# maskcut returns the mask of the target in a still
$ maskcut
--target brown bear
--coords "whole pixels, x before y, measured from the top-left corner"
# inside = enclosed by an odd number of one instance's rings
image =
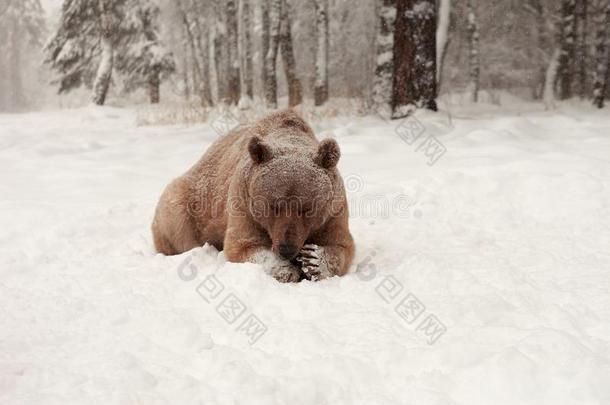
[[[342,179],[336,167],[340,156],[338,144],[332,139],[318,141],[309,125],[295,112],[289,109],[273,113],[252,124],[238,127],[212,144],[200,160],[183,175],[173,181],[167,186],[158,203],[152,227],[155,246],[159,252],[169,255],[178,254],[208,243],[225,252],[226,258],[232,262],[252,262],[262,264],[268,273],[283,282],[294,282],[302,279],[319,280],[334,275],[346,275],[354,254],[354,243],[348,227],[348,206]]]

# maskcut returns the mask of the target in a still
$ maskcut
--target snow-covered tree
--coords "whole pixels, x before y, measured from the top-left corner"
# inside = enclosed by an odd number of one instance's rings
[[[372,106],[374,110],[381,114],[389,117],[391,113],[393,66],[394,32],[394,28],[396,17],[396,0],[377,0],[377,8],[378,20],[376,40],[376,60],[375,71],[372,94]]]
[[[288,86],[289,106],[292,107],[302,103],[302,88],[301,83],[297,76],[296,68],[296,64],[293,47],[291,29],[291,22],[289,6],[286,0],[282,0],[281,11],[281,18],[280,37],[279,39],[281,52],[286,79]]]
[[[329,39],[328,3],[328,0],[314,0],[315,5],[316,23],[315,21],[316,33],[315,73],[314,94],[314,102],[316,106],[322,105],[329,99],[328,78]]]
[[[277,81],[276,66],[279,43],[281,20],[280,22],[281,10],[281,0],[270,0],[269,7],[269,45],[265,60],[265,99],[268,108],[277,108]]]
[[[478,100],[478,96],[480,76],[479,45],[479,30],[474,9],[472,3],[473,0],[468,0],[467,5],[468,10],[467,21],[467,25],[469,49],[469,69],[471,100],[476,103]]]
[[[58,29],[46,45],[47,61],[59,75],[58,81],[60,93],[69,91],[82,85],[93,88],[92,101],[102,106],[105,102],[114,66],[115,54],[115,46],[124,35],[125,31],[121,25],[125,17],[125,5],[127,0],[65,0],[62,6],[62,11]]]
[[[40,41],[43,34],[44,24],[43,11],[39,0],[6,1],[0,3],[0,50],[3,55],[0,65],[0,110],[18,110],[24,107],[28,101],[24,89],[24,72],[26,68],[24,61],[25,54],[27,49],[40,46]]]
[[[596,59],[595,76],[593,88],[593,101],[595,106],[599,108],[603,108],[606,94],[608,90],[608,85],[610,73],[610,1],[606,0],[605,8],[598,15],[596,41]]]
[[[127,30],[126,34],[118,45],[117,60],[117,70],[125,76],[125,90],[130,91],[147,86],[151,103],[158,103],[160,99],[160,85],[162,80],[175,71],[175,64],[172,53],[168,50],[161,40],[160,35],[159,6],[151,0],[130,0],[129,4]]]
[[[436,31],[437,21],[436,2],[431,0],[398,0],[397,14],[394,37],[394,77],[393,81],[392,114],[393,118],[400,118],[408,115],[413,108],[425,108],[435,111],[437,110],[436,100]]]

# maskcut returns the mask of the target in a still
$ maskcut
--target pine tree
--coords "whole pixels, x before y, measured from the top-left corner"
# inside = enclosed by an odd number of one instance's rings
[[[288,86],[289,106],[292,107],[301,104],[302,100],[302,88],[301,83],[297,76],[296,67],[296,63],[294,55],[291,30],[291,24],[290,13],[287,1],[286,0],[282,0],[281,10],[280,45],[281,51],[285,74]]]
[[[469,73],[471,97],[473,102],[478,102],[478,97],[480,74],[479,49],[479,30],[472,2],[472,0],[468,0],[467,5],[467,27],[469,43]]]
[[[131,0],[129,4],[127,33],[122,41],[118,45],[119,50],[117,58],[117,71],[125,75],[125,90],[130,91],[140,87],[148,87],[151,104],[160,102],[160,85],[162,80],[175,71],[175,63],[172,54],[167,49],[160,39],[160,26],[159,22],[160,10],[158,5],[149,0]]]
[[[268,108],[277,108],[277,84],[276,65],[279,43],[281,7],[281,0],[271,0],[269,6],[269,45],[265,60],[265,99]]]
[[[328,78],[329,35],[328,8],[328,0],[314,0],[316,15],[316,42],[315,65],[314,102],[316,106],[322,105],[329,99]]]
[[[563,100],[572,97],[572,86],[574,78],[574,61],[576,34],[576,20],[575,16],[576,6],[575,0],[562,0],[561,7],[561,19],[559,22],[559,28],[560,38],[559,42],[560,50],[558,74],[559,86],[559,98]]]
[[[608,90],[608,84],[610,72],[610,31],[609,27],[610,23],[610,1],[606,0],[604,9],[598,15],[596,39],[596,59],[595,76],[593,88],[593,102],[596,107],[603,108],[605,96]]]
[[[60,93],[69,91],[82,85],[93,88],[92,102],[102,106],[105,102],[114,66],[115,45],[126,33],[120,23],[125,19],[125,0],[65,0],[62,6],[62,11],[58,29],[46,45],[47,62],[60,75],[56,82],[59,86]]]
[[[228,75],[227,103],[236,105],[238,104],[241,92],[240,85],[240,64],[238,48],[239,39],[238,38],[238,24],[236,0],[226,0],[227,35],[228,49],[227,69]]]
[[[396,0],[378,0],[377,4],[378,12],[378,21],[376,41],[376,63],[372,94],[372,106],[374,110],[383,115],[389,117],[391,113],[392,89],[393,67],[394,31],[396,16]]]
[[[24,49],[34,46],[40,46],[40,42],[44,28],[43,11],[39,0],[23,0],[19,1],[10,1],[5,4],[0,2],[0,49],[7,57],[3,60],[7,74],[0,75],[0,109],[19,110],[26,106],[28,101],[23,88],[23,77],[25,66],[23,65]],[[0,72],[2,72],[2,66],[0,66]]]
[[[431,0],[398,0],[397,14],[394,37],[394,62],[392,108],[392,118],[401,118],[410,114],[413,108],[425,108],[436,111],[436,37],[436,2]]]

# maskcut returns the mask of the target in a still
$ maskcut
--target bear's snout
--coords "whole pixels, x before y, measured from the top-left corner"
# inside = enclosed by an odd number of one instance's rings
[[[281,257],[287,260],[291,260],[292,259],[297,255],[298,251],[298,247],[292,244],[288,243],[281,243],[279,246],[279,253]]]

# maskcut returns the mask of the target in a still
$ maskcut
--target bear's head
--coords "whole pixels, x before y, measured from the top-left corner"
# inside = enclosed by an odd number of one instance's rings
[[[291,260],[299,253],[311,233],[321,228],[335,212],[337,194],[342,195],[342,183],[336,168],[340,155],[339,147],[335,140],[327,139],[320,142],[315,150],[308,152],[299,149],[292,151],[279,151],[255,135],[249,142],[248,149],[252,164],[252,173],[249,179],[248,190],[250,212],[253,218],[267,233],[272,243],[272,251],[285,259]]]

